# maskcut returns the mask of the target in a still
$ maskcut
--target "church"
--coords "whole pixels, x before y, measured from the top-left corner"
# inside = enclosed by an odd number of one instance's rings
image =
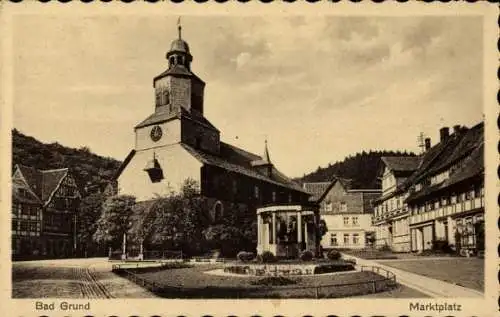
[[[225,206],[233,203],[242,204],[254,208],[270,204],[306,204],[310,195],[299,185],[277,170],[271,160],[266,142],[262,156],[255,154],[221,141],[220,132],[204,115],[204,96],[205,82],[192,71],[191,64],[193,60],[188,43],[182,37],[180,24],[178,30],[178,38],[172,41],[170,49],[166,54],[168,68],[153,79],[155,102],[153,113],[135,126],[135,147],[130,152],[117,172],[115,185],[118,194],[126,194],[135,196],[138,202],[143,202],[178,191],[186,180],[193,180],[198,184],[201,195],[208,198],[214,214],[223,215]]]

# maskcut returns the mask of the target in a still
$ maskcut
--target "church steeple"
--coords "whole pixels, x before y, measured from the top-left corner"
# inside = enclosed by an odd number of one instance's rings
[[[251,162],[251,166],[256,169],[259,173],[266,175],[268,177],[272,177],[273,165],[270,159],[270,158],[267,139],[265,141],[264,151],[263,156],[259,159]]]
[[[268,163],[271,164],[271,163],[268,147],[268,142],[266,138],[265,143],[265,145],[263,157],[263,161]]]
[[[189,71],[191,67],[190,65],[192,61],[192,54],[191,56],[188,43],[182,39],[182,27],[180,21],[180,17],[177,23],[178,25],[178,38],[172,41],[170,49],[167,53],[166,57],[169,62],[169,68],[177,66],[181,66],[187,68]]]

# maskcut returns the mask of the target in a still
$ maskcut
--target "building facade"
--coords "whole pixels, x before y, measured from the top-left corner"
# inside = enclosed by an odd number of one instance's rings
[[[70,257],[76,253],[76,228],[80,199],[80,195],[74,179],[67,168],[52,170],[40,170],[16,164],[12,178],[12,258],[21,259],[42,257],[47,258],[57,258]]]
[[[419,158],[418,168],[400,184],[396,186],[391,197],[400,197],[404,212],[396,213],[384,205],[385,200],[380,200],[377,204],[375,213],[374,224],[377,228],[377,241],[389,241],[388,245],[394,250],[398,250],[396,245],[388,234],[385,228],[399,219],[405,220],[405,247],[409,238],[409,251],[420,252],[427,250],[453,250],[463,255],[474,254],[484,250],[484,126],[482,122],[471,128],[455,126],[451,135],[448,127],[440,129],[440,142],[434,146],[430,147],[430,139],[426,140],[426,150]],[[406,247],[400,251],[408,251]]]
[[[120,194],[127,194],[135,196],[138,202],[151,200],[156,197],[169,195],[173,191],[178,191],[186,180],[190,179],[199,184],[200,194],[208,198],[212,205],[213,214],[224,214],[226,207],[234,203],[243,204],[255,208],[268,204],[298,204],[308,201],[309,195],[300,186],[278,171],[271,161],[266,141],[264,148],[264,154],[260,156],[231,145],[220,140],[220,131],[204,116],[204,90],[205,84],[191,69],[192,57],[188,43],[182,39],[180,26],[179,35],[171,44],[171,49],[166,53],[168,68],[152,80],[156,99],[153,113],[135,127],[135,147],[125,159],[116,176],[116,191]]]
[[[360,249],[368,247],[373,243],[374,229],[372,225],[372,218],[374,202],[381,194],[380,190],[376,189],[352,189],[350,181],[336,177],[332,182],[305,183],[303,187],[311,193],[313,198],[319,205],[319,211],[321,219],[325,221],[328,231],[322,238],[321,245],[323,249],[335,248],[340,249]]]
[[[382,165],[379,171],[379,175],[382,185],[382,193],[379,199],[375,200],[373,223],[375,230],[376,247],[387,247],[396,252],[406,252],[410,251],[410,237],[408,221],[409,211],[406,201],[407,192],[397,190],[404,182],[418,167],[420,161],[419,157],[404,156],[392,157],[381,157]]]

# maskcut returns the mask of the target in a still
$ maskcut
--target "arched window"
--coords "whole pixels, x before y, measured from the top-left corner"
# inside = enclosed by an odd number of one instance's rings
[[[173,56],[171,58],[170,56],[169,63],[170,61],[170,66],[173,66],[175,62],[175,60]]]
[[[156,106],[160,106],[161,104],[161,94],[162,93],[158,92],[156,94]]]
[[[166,89],[163,93],[163,104],[166,105],[170,103],[169,96],[169,91],[167,90]]]
[[[213,209],[213,221],[216,222],[221,220],[223,216],[224,208],[222,202],[218,201],[214,204]]]

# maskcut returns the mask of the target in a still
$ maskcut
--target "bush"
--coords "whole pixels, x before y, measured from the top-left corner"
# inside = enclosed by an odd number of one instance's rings
[[[277,286],[279,286],[295,284],[298,283],[294,280],[285,277],[279,276],[277,277],[268,277],[260,279],[256,281],[252,281],[251,284],[254,285]]]
[[[391,247],[388,245],[386,244],[378,248],[379,251],[383,251],[390,252],[392,251]]]
[[[244,262],[248,262],[254,259],[255,257],[254,253],[245,251],[241,251],[239,252],[238,252],[237,256],[236,256],[239,261]]]
[[[447,240],[434,240],[433,242],[432,249],[433,251],[438,252],[447,253],[451,253],[453,252]]]
[[[229,273],[237,274],[241,274],[243,275],[248,274],[249,268],[248,266],[228,266],[224,268],[224,272]]]
[[[313,274],[320,274],[336,272],[350,271],[355,270],[353,264],[342,261],[342,262],[326,264],[319,265],[314,268]]]
[[[274,254],[269,251],[265,251],[260,255],[257,256],[257,261],[260,263],[272,263],[277,261],[277,260]]]
[[[339,260],[341,257],[341,253],[336,250],[330,250],[327,254],[328,259],[333,260]]]
[[[313,257],[313,253],[311,251],[307,250],[303,251],[300,255],[300,259],[303,261],[312,261]]]

